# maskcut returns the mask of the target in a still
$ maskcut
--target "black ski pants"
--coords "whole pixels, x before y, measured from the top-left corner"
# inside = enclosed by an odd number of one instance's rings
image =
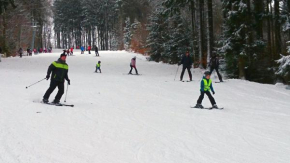
[[[216,70],[219,80],[222,81],[222,77],[220,73],[219,72],[218,67],[210,67],[210,74],[212,74],[213,70]]]
[[[59,102],[61,98],[64,93],[64,82],[57,81],[53,80],[51,80],[50,86],[43,97],[45,99],[49,99],[50,94],[54,91],[56,87],[58,87],[58,91],[55,97],[55,101],[54,99],[55,102]]]
[[[95,72],[99,72],[97,71],[99,70],[101,74],[101,69],[97,67],[96,68]]]
[[[191,66],[183,66],[182,72],[180,78],[181,81],[183,78],[184,73],[187,68],[188,71],[188,75],[189,73],[190,80],[192,80],[192,75],[190,70],[191,68]]]
[[[216,104],[215,100],[209,91],[201,91],[201,93],[198,100],[197,99],[197,104],[201,104],[204,97],[204,95],[205,93],[208,97],[212,105]]]
[[[135,66],[131,66],[130,64],[131,70],[130,68],[129,74],[133,73],[132,72],[133,67],[134,68],[137,75],[138,73],[138,72]]]
[[[95,51],[96,56],[100,56],[99,55],[98,51]]]

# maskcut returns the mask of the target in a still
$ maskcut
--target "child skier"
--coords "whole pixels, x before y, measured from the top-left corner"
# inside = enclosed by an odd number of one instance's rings
[[[99,62],[97,63],[95,72],[98,73],[98,69],[99,70],[101,74],[101,68],[100,70],[101,65],[101,61],[97,61]]]
[[[198,100],[197,99],[197,103],[195,107],[196,108],[204,108],[201,103],[202,103],[203,97],[204,99],[204,95],[205,93],[208,97],[212,105],[212,108],[209,108],[211,109],[213,108],[218,109],[218,105],[217,107],[215,100],[211,94],[210,91],[211,90],[214,95],[215,93],[215,92],[212,85],[212,80],[210,78],[210,72],[208,71],[207,70],[204,74],[204,76],[202,80],[201,81],[201,87],[200,91],[201,93]]]
[[[136,68],[136,56],[132,58],[131,61],[130,65],[131,69],[130,68],[129,74],[132,74],[132,69],[134,68],[137,76],[138,74],[138,72]]]

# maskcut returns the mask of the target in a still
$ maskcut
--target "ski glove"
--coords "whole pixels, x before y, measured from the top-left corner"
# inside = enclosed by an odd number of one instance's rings
[[[70,80],[67,80],[68,84],[69,86],[70,84]]]
[[[213,93],[214,94],[215,94],[214,90]]]
[[[46,78],[47,81],[50,77],[50,75],[47,75]]]

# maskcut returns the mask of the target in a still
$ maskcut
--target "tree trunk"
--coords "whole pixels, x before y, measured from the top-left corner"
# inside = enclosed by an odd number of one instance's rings
[[[212,53],[214,45],[213,30],[213,13],[212,4],[212,0],[208,0],[207,3],[208,1],[207,5],[208,3],[208,29],[207,27],[208,31],[208,55],[207,59],[209,62],[209,58],[212,57]]]
[[[281,29],[279,20],[280,16],[279,5],[279,0],[274,0],[274,6],[275,22],[275,41],[276,47],[275,45],[276,49],[275,58],[273,59],[279,59],[281,52],[281,48],[282,44],[281,41],[281,37],[280,33]]]
[[[267,34],[268,50],[269,55],[270,53],[271,59],[272,60],[273,60],[272,49],[272,44],[271,29],[271,22],[270,11],[269,6],[270,0],[267,0],[266,4],[267,6],[267,16],[268,14],[267,19]]]
[[[191,13],[191,18],[192,32],[192,37],[193,41],[191,42],[193,42],[192,47],[193,59],[195,62],[195,54],[196,56],[195,51],[195,36],[196,32],[194,31],[196,31],[195,26],[195,6],[194,1],[191,1],[191,7],[190,5]]]
[[[206,58],[204,56],[204,24],[203,20],[204,4],[204,0],[199,0],[199,49],[200,63],[200,67],[202,68],[206,68]]]
[[[4,9],[2,14],[4,15],[2,15],[3,21],[3,46],[2,44],[3,48],[3,52],[6,56],[6,57],[10,56],[10,52],[9,54],[6,42],[6,31],[7,27],[6,16],[6,12],[3,6],[3,10]]]
[[[259,39],[263,39],[263,25],[262,14],[265,14],[263,13],[264,7],[264,0],[254,0],[254,12],[256,20],[256,25],[257,23],[256,28],[257,38]]]
[[[239,71],[239,79],[245,79],[245,58],[244,60],[243,56],[239,56],[239,65],[238,63]]]
[[[60,36],[60,32],[58,30],[57,35],[57,48],[61,48],[60,42],[61,42]]]

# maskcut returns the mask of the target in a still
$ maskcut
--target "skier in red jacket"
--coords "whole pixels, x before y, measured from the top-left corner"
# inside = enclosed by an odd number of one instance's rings
[[[89,54],[91,54],[90,50],[91,52],[91,46],[89,44],[88,49]]]

